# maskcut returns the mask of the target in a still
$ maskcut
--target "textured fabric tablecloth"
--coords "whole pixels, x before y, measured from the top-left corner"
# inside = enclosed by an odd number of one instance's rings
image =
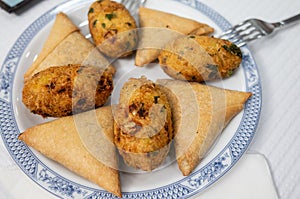
[[[281,199],[298,199],[300,195],[300,136],[300,132],[299,128],[300,120],[300,82],[298,78],[300,77],[300,54],[299,50],[300,40],[300,23],[299,23],[277,32],[271,36],[249,44],[249,47],[258,65],[262,82],[263,98],[261,117],[258,129],[255,137],[250,147],[250,151],[255,151],[264,155],[268,161],[273,175],[274,181]],[[230,23],[235,24],[240,22],[245,19],[253,17],[264,19],[268,21],[277,21],[299,13],[300,11],[300,1],[296,0],[230,0],[202,0],[200,1],[211,7],[227,19]],[[29,10],[15,14],[9,14],[0,9],[0,63],[2,64],[6,55],[18,37],[26,28],[30,24],[42,14],[57,4],[64,1],[56,1],[44,0],[32,6]],[[6,160],[0,160],[0,166],[5,164]],[[0,153],[6,153],[6,151],[0,151]]]

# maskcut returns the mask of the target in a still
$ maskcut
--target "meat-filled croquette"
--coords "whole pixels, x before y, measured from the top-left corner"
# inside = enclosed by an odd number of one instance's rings
[[[102,106],[107,100],[113,89],[113,81],[111,72],[96,67],[76,65],[70,65],[66,66],[61,66],[51,67],[36,74],[32,78],[25,82],[22,98],[24,105],[32,112],[40,115],[44,117],[62,117],[85,111]]]
[[[168,44],[159,56],[159,62],[163,70],[170,76],[176,79],[198,82],[208,81],[230,77],[239,66],[242,60],[242,53],[239,47],[229,41],[207,36],[191,35],[179,38]]]
[[[93,39],[95,43],[99,50],[107,56],[112,57],[124,57],[130,55],[135,48],[137,44],[138,37],[136,31],[137,26],[135,20],[131,15],[124,5],[121,4],[114,1],[107,0],[95,1],[90,7],[88,14],[89,28]]]
[[[114,127],[115,139],[115,143],[126,164],[135,168],[150,171],[161,165],[165,159],[169,151],[171,140],[174,138],[171,117],[171,111],[169,103],[165,94],[161,90],[159,86],[144,77],[140,78],[132,78],[127,82],[124,85],[121,91],[119,105],[114,109],[115,122]]]

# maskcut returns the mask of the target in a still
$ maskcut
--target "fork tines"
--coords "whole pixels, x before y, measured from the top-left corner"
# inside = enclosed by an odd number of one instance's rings
[[[234,26],[223,33],[220,37],[220,38],[229,40],[234,43],[240,47],[246,44],[246,42],[248,42],[259,38],[265,35],[264,34],[260,29],[259,30],[253,22],[252,19],[249,19],[239,24]]]

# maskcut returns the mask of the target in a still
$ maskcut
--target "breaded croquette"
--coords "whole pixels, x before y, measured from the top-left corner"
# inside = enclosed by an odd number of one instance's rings
[[[198,82],[208,81],[225,78],[231,76],[233,73],[239,66],[242,60],[242,52],[237,46],[229,41],[207,36],[190,35],[188,36],[177,39],[166,46],[159,56],[159,62],[163,70],[170,76],[176,79]]]
[[[38,114],[44,117],[62,117],[89,110],[103,105],[107,100],[113,89],[113,83],[111,71],[104,71],[99,68],[89,66],[73,65],[69,65],[67,66],[63,66],[51,67],[36,74],[32,78],[25,82],[22,99],[27,108],[29,108],[31,112]]]
[[[110,57],[124,57],[131,54],[135,47],[137,43],[136,24],[135,19],[131,15],[124,5],[121,4],[114,1],[106,0],[97,1],[92,4],[89,9],[88,16],[89,24],[89,28],[93,39],[96,45],[103,54]]]
[[[171,111],[169,103],[165,94],[161,90],[159,86],[144,77],[138,79],[132,78],[127,82],[124,85],[121,91],[119,106],[114,110],[115,120],[114,128],[115,138],[115,143],[125,162],[129,165],[135,168],[150,171],[158,167],[165,159],[169,151],[171,141],[174,137],[171,116]]]

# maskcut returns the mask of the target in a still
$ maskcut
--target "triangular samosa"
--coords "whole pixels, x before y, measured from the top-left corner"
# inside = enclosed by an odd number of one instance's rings
[[[45,42],[43,47],[37,58],[26,72],[24,76],[25,81],[35,74],[39,72],[52,66],[62,66],[70,64],[75,64],[90,65],[100,67],[104,69],[108,68],[112,69],[107,60],[98,52],[93,44],[80,33],[80,31],[73,22],[69,19],[67,15],[63,13],[58,13],[55,20],[49,35]]]
[[[214,29],[206,24],[201,23],[194,20],[182,17],[172,14],[152,9],[141,7],[139,10],[139,20],[141,31],[140,35],[139,44],[136,55],[135,60],[135,64],[138,66],[142,66],[151,62],[155,60],[158,56],[161,48],[165,46],[165,44],[182,34],[186,35],[192,32],[199,35],[204,35],[212,33]],[[166,29],[166,33],[161,31],[162,28]],[[178,33],[176,34],[168,33],[172,31]],[[159,30],[153,29],[153,28],[157,28]],[[148,41],[151,40],[151,42]],[[147,44],[150,43],[150,45]],[[152,28],[152,29],[147,28]]]
[[[178,165],[182,173],[186,176],[190,174],[200,162],[214,142],[232,118],[238,114],[244,107],[244,105],[247,100],[252,94],[248,92],[235,91],[231,90],[223,89],[194,82],[190,83],[176,80],[159,80],[158,83],[162,86],[168,97],[172,110],[175,135],[175,148]]]
[[[61,118],[29,128],[26,131],[19,135],[19,139],[51,159],[59,163],[79,175],[95,183],[103,188],[121,198],[121,192],[119,175],[117,167],[116,151],[113,142],[113,118],[111,108],[108,106],[91,111],[71,116]]]

